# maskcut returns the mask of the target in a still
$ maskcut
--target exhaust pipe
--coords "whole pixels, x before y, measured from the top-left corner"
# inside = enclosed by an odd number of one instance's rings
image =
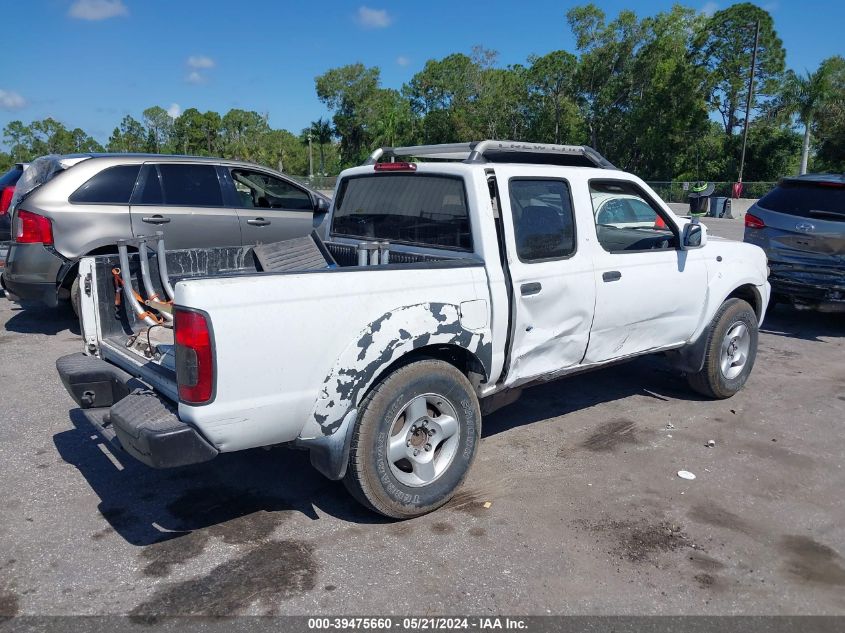
[[[134,311],[138,319],[149,325],[157,325],[158,321],[139,303],[136,297],[130,273],[128,255],[127,240],[122,239],[117,241],[120,266],[120,272],[123,283],[124,290],[123,294],[125,299]]]
[[[137,239],[142,280],[147,298],[146,305],[154,308],[156,304],[163,304],[152,282],[150,272],[150,267],[147,249],[147,238],[141,235]],[[157,307],[157,311],[169,322],[173,320],[172,314]]]
[[[161,231],[157,231],[154,238],[148,238],[157,240],[157,261],[161,283],[169,300],[173,301],[175,297],[174,290],[170,283],[166,261],[166,254],[164,240],[164,233]]]

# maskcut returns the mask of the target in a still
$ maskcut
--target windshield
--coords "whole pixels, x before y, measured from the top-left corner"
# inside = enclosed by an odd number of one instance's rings
[[[342,182],[336,201],[331,234],[359,238],[471,251],[472,245],[466,195],[463,179],[458,177],[414,173],[410,174],[378,174],[349,177]]]

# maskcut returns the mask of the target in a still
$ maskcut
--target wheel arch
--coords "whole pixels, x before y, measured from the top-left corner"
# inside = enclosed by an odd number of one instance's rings
[[[485,378],[490,375],[492,352],[489,329],[478,331],[465,329],[461,324],[459,306],[445,303],[427,303],[401,307],[391,311],[369,324],[339,357],[325,379],[310,419],[306,423],[297,441],[298,445],[311,450],[311,463],[330,479],[343,478],[351,433],[359,405],[373,386],[397,368],[419,359],[434,358],[451,364],[464,374],[477,373]]]
[[[746,283],[737,287],[728,294],[723,300],[720,305],[732,298],[736,298],[744,300],[754,309],[758,322],[762,320],[763,316],[763,301],[759,291],[755,285],[750,283]]]

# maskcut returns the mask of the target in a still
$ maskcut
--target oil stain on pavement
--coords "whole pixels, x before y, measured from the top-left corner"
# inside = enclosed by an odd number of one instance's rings
[[[279,599],[288,599],[315,589],[317,574],[317,565],[314,559],[312,546],[301,540],[267,541],[242,556],[219,565],[204,576],[168,585],[156,591],[150,599],[140,604],[129,613],[134,621],[150,621],[162,616],[187,615],[224,616],[240,613],[255,602],[264,602],[269,614],[274,613],[273,602]]]
[[[800,535],[789,535],[782,538],[780,549],[787,559],[786,569],[789,574],[801,580],[829,585],[845,586],[845,569],[842,564],[844,560],[835,550],[808,537]]]
[[[599,426],[581,446],[595,452],[607,452],[615,450],[620,444],[636,444],[638,441],[636,435],[636,426],[634,422],[623,418],[624,419],[612,420]]]

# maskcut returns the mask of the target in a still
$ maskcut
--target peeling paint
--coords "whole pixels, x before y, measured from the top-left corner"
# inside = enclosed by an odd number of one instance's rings
[[[426,303],[402,307],[386,313],[363,330],[357,340],[338,360],[323,383],[328,385],[329,393],[335,392],[328,400],[319,400],[316,404],[313,416],[324,435],[331,435],[338,430],[346,412],[357,404],[361,396],[381,371],[407,352],[434,344],[444,344],[455,345],[468,350],[477,356],[488,373],[492,362],[492,345],[487,332],[474,332],[464,329],[460,322],[460,312],[457,305],[439,303]]]

